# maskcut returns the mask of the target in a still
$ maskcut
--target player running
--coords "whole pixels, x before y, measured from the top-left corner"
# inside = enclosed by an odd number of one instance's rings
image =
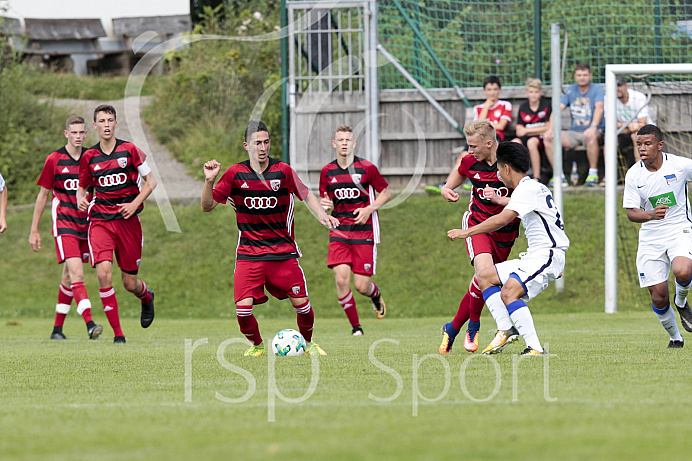
[[[651,295],[652,309],[671,338],[667,348],[683,348],[684,341],[679,331],[674,312],[670,307],[668,281],[671,268],[675,277],[676,292],[674,302],[681,318],[682,325],[688,332],[692,332],[692,310],[687,302],[692,274],[692,214],[687,192],[688,182],[692,180],[692,160],[663,152],[664,143],[661,130],[654,125],[648,124],[637,131],[636,146],[641,160],[633,165],[626,174],[623,204],[629,220],[641,224],[636,264],[641,287],[647,287]]]
[[[250,159],[230,166],[214,186],[222,165],[214,159],[204,164],[205,183],[201,199],[201,207],[204,212],[210,212],[220,203],[230,203],[236,212],[239,235],[234,272],[234,294],[237,320],[241,331],[252,344],[244,356],[261,356],[265,354],[265,348],[253,310],[253,305],[265,303],[268,299],[264,290],[265,286],[271,295],[278,299],[289,297],[297,316],[297,326],[307,342],[307,354],[327,355],[312,339],[314,323],[314,312],[309,302],[305,276],[297,259],[301,254],[294,238],[294,195],[305,202],[317,216],[321,224],[333,229],[339,225],[338,219],[327,215],[320,205],[319,200],[311,193],[288,164],[269,157],[270,139],[268,128],[262,121],[250,120],[245,131],[243,147],[248,151]]]
[[[143,328],[149,327],[154,319],[154,294],[138,276],[143,243],[141,224],[138,215],[143,209],[143,203],[156,186],[156,180],[147,163],[145,154],[133,144],[116,138],[115,131],[117,124],[115,109],[109,105],[100,105],[94,111],[94,129],[98,131],[99,142],[84,153],[80,162],[78,198],[79,210],[89,211],[88,241],[92,266],[96,267],[100,290],[100,296],[106,316],[114,332],[114,343],[126,343],[120,323],[117,301],[112,279],[113,253],[116,257],[124,288],[141,300],[141,312],[140,323]],[[86,196],[86,189],[94,187],[94,196],[90,204]],[[140,190],[141,178],[145,183]]]
[[[540,343],[527,302],[535,297],[564,272],[565,255],[570,243],[564,231],[564,225],[548,188],[527,176],[530,160],[528,149],[519,143],[506,142],[500,144],[497,150],[498,172],[507,188],[514,190],[506,206],[498,215],[490,217],[481,223],[467,229],[453,229],[448,232],[448,237],[453,240],[495,231],[520,218],[524,227],[529,249],[520,258],[499,263],[482,269],[478,275],[478,281],[489,310],[497,323],[498,330],[494,339],[483,352],[489,354],[500,352],[508,341],[508,333],[512,328],[512,322],[525,341],[527,346],[521,355],[543,355],[544,350]],[[490,200],[498,199],[493,195]]]
[[[382,319],[386,314],[386,306],[380,289],[370,278],[376,273],[377,245],[380,241],[378,210],[392,197],[387,183],[375,165],[368,161],[355,156],[353,151],[356,146],[352,128],[347,125],[341,125],[336,130],[332,146],[336,149],[337,159],[324,166],[321,172],[319,187],[322,207],[328,212],[333,209],[332,215],[340,220],[339,229],[331,229],[327,266],[333,269],[336,282],[338,300],[352,326],[352,335],[357,336],[364,334],[359,319],[355,301],[350,286],[351,272],[353,272],[354,286],[360,294],[370,298],[377,318]]]
[[[457,169],[452,170],[441,192],[442,196],[449,202],[459,201],[459,194],[454,191],[467,177],[471,180],[472,188],[469,209],[463,216],[462,225],[464,229],[474,226],[503,211],[503,206],[492,202],[487,195],[492,191],[506,202],[512,191],[501,182],[498,173],[496,153],[498,144],[494,125],[487,120],[477,120],[467,124],[464,128],[470,155],[465,156]],[[470,284],[468,291],[462,299],[457,312],[451,322],[444,324],[442,328],[443,338],[439,350],[440,355],[450,353],[456,337],[468,319],[468,327],[464,340],[464,348],[471,353],[478,349],[478,332],[480,328],[480,317],[484,304],[482,293],[477,281],[478,274],[484,269],[507,259],[518,233],[519,221],[514,219],[492,233],[476,235],[465,240],[470,260],[475,270],[475,275]],[[518,333],[513,327],[508,330],[507,345],[518,338]]]
[[[41,237],[39,231],[39,224],[52,191],[52,233],[54,237],[58,263],[63,264],[62,279],[59,287],[54,326],[50,338],[54,340],[64,340],[63,326],[73,300],[77,302],[77,312],[85,321],[89,338],[97,340],[104,328],[94,322],[91,313],[91,305],[84,282],[83,263],[89,262],[89,250],[87,242],[88,223],[87,213],[77,208],[77,193],[79,178],[79,166],[83,151],[83,143],[87,132],[84,119],[79,116],[72,116],[67,119],[64,132],[67,142],[65,146],[53,152],[47,157],[37,183],[40,187],[35,204],[29,239],[29,243],[32,249],[37,252],[41,249]]]

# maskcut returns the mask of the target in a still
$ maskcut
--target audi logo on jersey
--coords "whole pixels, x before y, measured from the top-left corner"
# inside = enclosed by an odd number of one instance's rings
[[[79,184],[79,180],[77,179],[68,179],[64,181],[64,189],[67,190],[78,190]]]
[[[509,196],[509,189],[506,187],[501,187],[499,188],[494,188],[495,193],[496,195],[501,197],[505,197]],[[486,199],[484,189],[478,188],[477,191],[478,191],[478,195],[480,199]]]
[[[336,198],[341,200],[348,199],[354,199],[360,197],[360,190],[356,188],[341,188],[334,190],[334,194]]]
[[[98,180],[99,185],[103,187],[113,186],[125,184],[127,181],[127,175],[124,173],[119,173],[117,174],[113,174],[99,177]]]
[[[275,197],[245,197],[244,202],[245,206],[250,209],[268,209],[276,207],[278,203],[278,199]]]

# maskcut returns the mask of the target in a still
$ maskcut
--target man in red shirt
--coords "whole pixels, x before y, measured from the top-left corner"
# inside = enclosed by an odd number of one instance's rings
[[[54,326],[50,339],[64,340],[63,325],[74,298],[77,304],[77,312],[85,321],[89,338],[97,339],[103,330],[102,326],[95,323],[92,318],[91,305],[84,282],[83,264],[89,261],[89,251],[87,243],[87,213],[78,210],[76,193],[78,188],[79,166],[83,151],[83,142],[87,133],[83,117],[72,116],[67,119],[64,134],[67,139],[67,145],[51,153],[47,158],[37,183],[40,187],[35,205],[29,240],[32,249],[38,252],[41,248],[41,239],[38,227],[52,190],[52,233],[55,239],[58,264],[63,264],[62,279],[59,287]]]
[[[201,200],[201,207],[204,212],[210,212],[220,203],[230,203],[236,212],[239,235],[234,274],[234,294],[237,320],[241,331],[252,344],[244,356],[261,356],[265,354],[265,348],[253,310],[253,305],[265,303],[268,299],[264,287],[277,299],[289,298],[297,315],[297,326],[307,342],[307,353],[317,355],[327,355],[312,339],[314,323],[314,312],[309,302],[305,277],[297,259],[301,254],[294,238],[294,196],[304,201],[317,216],[321,224],[333,229],[339,225],[338,219],[327,215],[320,205],[319,200],[311,193],[288,164],[269,157],[270,139],[268,128],[262,121],[251,120],[245,131],[243,147],[248,151],[250,159],[230,166],[215,186],[216,178],[221,170],[221,165],[214,159],[204,164],[205,182]]]
[[[391,195],[386,182],[375,165],[368,161],[355,156],[353,152],[356,145],[351,126],[341,125],[336,130],[332,144],[337,153],[337,159],[326,165],[321,171],[319,187],[322,207],[328,212],[333,208],[332,215],[340,220],[339,228],[331,230],[327,266],[333,269],[336,281],[338,300],[352,326],[352,335],[358,336],[363,334],[350,285],[351,271],[354,275],[354,285],[359,294],[371,298],[377,319],[386,316],[386,306],[379,288],[371,279],[376,270],[377,248],[380,236],[378,210],[390,199]]]
[[[117,301],[112,279],[113,254],[115,254],[125,289],[141,300],[142,307],[140,321],[143,328],[148,328],[154,319],[154,294],[138,276],[143,242],[141,226],[138,214],[143,210],[143,203],[156,186],[156,181],[147,163],[145,154],[132,143],[115,138],[115,130],[117,126],[115,109],[109,105],[100,105],[95,109],[93,127],[98,131],[99,143],[89,149],[82,155],[79,172],[79,188],[77,193],[79,210],[89,211],[89,226],[88,235],[91,260],[97,271],[101,299],[107,319],[114,331],[114,343],[126,343],[125,337],[121,329]],[[94,187],[94,196],[90,204],[86,196],[86,189]],[[140,188],[141,179],[144,179],[144,185]]]
[[[459,201],[459,194],[453,190],[467,178],[471,181],[472,187],[469,209],[462,218],[462,228],[466,229],[480,223],[502,211],[512,191],[505,186],[498,175],[496,152],[498,145],[495,128],[489,120],[477,120],[467,124],[464,129],[469,148],[469,155],[463,158],[460,165],[450,173],[446,183],[442,188],[441,195],[449,202]],[[470,352],[475,352],[478,347],[478,332],[480,328],[480,314],[485,303],[476,276],[485,268],[507,260],[519,230],[519,220],[515,220],[494,232],[470,237],[466,241],[467,250],[475,271],[475,275],[466,294],[461,301],[458,311],[453,320],[442,327],[443,339],[438,353],[445,354],[450,352],[455,339],[464,324],[469,319],[468,329],[464,342],[465,349]],[[518,339],[518,332],[512,327],[502,347]],[[491,196],[498,196],[504,202],[501,206],[490,201]]]

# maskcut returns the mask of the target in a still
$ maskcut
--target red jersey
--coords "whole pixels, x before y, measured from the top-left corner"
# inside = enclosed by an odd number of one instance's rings
[[[76,195],[79,183],[79,172],[80,160],[74,160],[63,146],[58,150],[53,152],[47,157],[42,171],[36,184],[47,189],[52,189],[52,234],[56,237],[60,235],[72,235],[82,239],[87,239],[88,224],[87,213],[78,210]]]
[[[112,220],[123,219],[123,215],[119,213],[120,204],[132,202],[140,192],[140,174],[138,169],[146,159],[146,155],[132,143],[121,140],[116,140],[116,145],[112,152],[107,155],[101,149],[100,144],[96,144],[83,153],[80,164],[79,175],[79,186],[84,188],[93,187],[95,192],[89,208],[89,220]],[[135,216],[143,210],[143,203],[136,209]]]
[[[458,170],[461,175],[470,179],[472,184],[472,190],[469,205],[471,215],[469,219],[469,227],[476,225],[495,215],[499,214],[505,207],[494,204],[489,200],[485,199],[484,188],[488,185],[494,188],[497,195],[504,197],[510,196],[513,190],[506,187],[499,178],[497,163],[489,165],[484,161],[478,161],[471,155],[466,155],[462,160]],[[511,247],[518,235],[520,219],[517,218],[505,226],[490,234],[500,247]]]
[[[531,110],[529,101],[527,101],[520,106],[518,116],[517,125],[521,125],[529,128],[542,127],[546,125],[550,118],[552,111],[551,103],[542,98],[541,97],[537,111]]]
[[[349,244],[376,244],[380,242],[379,221],[377,211],[373,212],[367,222],[361,225],[356,225],[354,210],[364,208],[375,201],[375,191],[380,192],[389,186],[373,163],[355,156],[353,163],[346,168],[341,168],[336,160],[329,163],[321,171],[319,187],[321,198],[326,191],[334,203],[333,216],[339,219],[340,223],[339,228],[330,230],[330,241],[337,241]]]
[[[289,165],[269,157],[269,165],[261,176],[251,169],[249,160],[232,165],[226,171],[213,189],[213,199],[220,203],[230,203],[236,212],[239,240],[236,252],[236,260],[284,260],[301,257],[301,253],[294,239],[294,195],[303,201],[309,193],[308,189]]]
[[[511,124],[512,118],[512,106],[511,102],[503,100],[499,100],[488,110],[487,119],[495,126],[502,120],[506,120]],[[474,120],[478,120],[483,107],[483,103],[478,105],[474,106]],[[504,141],[505,137],[504,130],[495,129],[500,141]]]

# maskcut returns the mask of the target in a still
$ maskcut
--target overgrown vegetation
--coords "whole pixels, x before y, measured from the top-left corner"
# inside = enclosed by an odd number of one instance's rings
[[[170,76],[158,86],[154,102],[145,109],[145,117],[161,142],[165,143],[196,177],[202,178],[201,164],[213,157],[226,166],[248,157],[242,146],[243,132],[253,110],[272,85],[280,80],[280,44],[276,30],[279,26],[279,1],[250,0],[225,3],[214,8],[206,6],[200,15],[200,21],[190,35],[191,44],[168,55],[166,59],[171,69]],[[270,96],[261,117],[269,126],[275,141],[272,150],[273,157],[281,157],[280,128],[280,91]],[[254,41],[243,41],[254,36]]]

